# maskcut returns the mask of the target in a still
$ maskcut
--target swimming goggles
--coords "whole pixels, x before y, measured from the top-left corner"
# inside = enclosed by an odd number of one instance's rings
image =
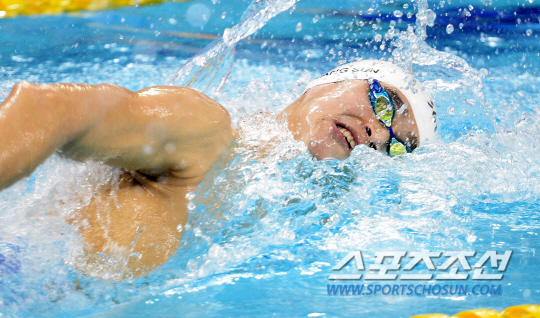
[[[395,111],[395,107],[393,101],[378,81],[374,79],[369,79],[370,89],[370,93],[369,95],[372,107],[378,120],[385,125],[390,133],[390,139],[387,143],[387,152],[389,156],[396,156],[411,152],[410,148],[396,138],[391,127]]]

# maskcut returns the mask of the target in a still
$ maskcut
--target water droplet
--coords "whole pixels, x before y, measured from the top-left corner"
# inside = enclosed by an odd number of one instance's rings
[[[409,4],[405,3],[403,6],[403,9],[408,9],[409,8]]]
[[[296,28],[295,30],[296,32],[300,32],[302,29],[302,23],[298,22],[297,26],[296,24]]]
[[[171,25],[175,25],[177,24],[177,20],[173,18],[169,18],[171,19],[168,19],[168,21]]]
[[[531,36],[533,32],[532,29],[527,29],[526,31],[526,35],[529,36]]]
[[[375,41],[377,42],[381,42],[382,38],[382,35],[380,34],[376,34],[374,38]]]
[[[154,151],[153,150],[152,146],[148,145],[145,145],[143,148],[143,152],[146,154],[150,154]]]
[[[394,14],[395,17],[400,18],[403,16],[403,12],[399,10],[395,10],[393,14]]]
[[[372,8],[368,9],[367,12],[368,14],[372,14],[375,10]]]
[[[186,195],[186,199],[190,200],[190,201],[194,199],[195,197],[195,193],[193,192],[188,192]]]
[[[455,113],[455,108],[453,107],[449,107],[447,112],[449,113],[447,114],[454,115]]]
[[[448,24],[446,28],[446,29],[447,34],[449,34],[453,33],[454,29],[454,26],[452,24]]]
[[[226,15],[226,12],[224,12],[221,14],[221,18],[224,19],[225,19]]]
[[[176,148],[174,144],[170,142],[169,142],[167,143],[166,143],[164,148],[167,153],[171,153],[175,151]]]
[[[398,114],[402,114],[408,107],[408,103],[404,103],[397,111]]]
[[[196,206],[195,203],[191,202],[189,202],[187,206],[188,210],[191,211],[195,210]]]
[[[183,230],[183,228],[182,224],[179,224],[177,227],[177,231],[180,232],[184,231]]]
[[[473,10],[475,8],[471,5],[468,6],[469,10]]]
[[[228,28],[227,27],[224,31],[223,36],[223,40],[224,38],[225,43],[229,43],[233,41],[234,39],[234,33],[232,29]]]
[[[482,67],[479,71],[479,75],[482,77],[484,77],[488,75],[489,73],[487,69],[483,68]]]
[[[210,9],[204,4],[197,3],[192,5],[188,8],[186,14],[186,19],[191,26],[196,27],[201,27],[205,25],[211,15]]]
[[[433,10],[429,9],[426,11],[426,15],[427,23],[429,26],[434,26],[434,22],[436,18],[436,14]]]
[[[478,238],[474,235],[472,234],[468,234],[470,235],[467,235],[466,239],[468,243],[474,243],[477,239]]]
[[[460,29],[462,29],[464,25],[463,23],[460,23],[459,26]]]

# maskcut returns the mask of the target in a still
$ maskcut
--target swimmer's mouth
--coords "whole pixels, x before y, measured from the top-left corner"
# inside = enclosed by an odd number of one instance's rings
[[[355,148],[356,144],[354,137],[354,136],[350,130],[339,124],[336,124],[337,127],[343,136],[349,147],[349,150],[353,150]]]

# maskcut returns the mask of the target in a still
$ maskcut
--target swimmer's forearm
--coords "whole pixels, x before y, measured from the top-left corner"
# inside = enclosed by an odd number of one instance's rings
[[[102,85],[96,86],[76,84],[31,84],[24,81],[15,85],[10,95],[0,106],[0,190],[5,188],[31,173],[34,169],[53,153],[82,134],[106,112],[108,108],[120,102],[129,91],[113,85]]]

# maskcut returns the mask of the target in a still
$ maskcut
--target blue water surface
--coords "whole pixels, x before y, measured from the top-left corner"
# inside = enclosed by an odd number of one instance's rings
[[[279,112],[300,95],[306,82],[341,64],[363,58],[412,59],[410,66],[435,98],[439,119],[439,141],[396,160],[359,146],[346,161],[316,161],[304,152],[284,161],[280,156],[302,148],[286,137],[277,143],[280,154],[262,160],[242,148],[241,141],[223,157],[193,195],[189,222],[178,252],[165,264],[146,277],[118,282],[85,276],[72,264],[81,237],[55,213],[79,206],[72,196],[91,192],[96,168],[54,157],[46,161],[31,177],[0,193],[0,313],[8,317],[340,317],[404,317],[433,312],[450,314],[475,308],[503,309],[517,304],[540,303],[540,282],[538,274],[540,166],[539,60],[540,6],[528,1],[428,1],[437,18],[427,28],[427,40],[418,42],[406,29],[416,22],[417,7],[410,1],[343,1],[303,0],[277,16],[251,36],[237,44],[229,80],[221,91],[212,95],[228,109],[235,122],[250,130],[272,133],[279,124],[257,110]],[[98,12],[84,12],[58,16],[34,16],[0,20],[0,94],[4,99],[17,81],[113,83],[135,90],[160,84],[194,55],[240,21],[250,2],[205,0]],[[327,288],[332,269],[349,251],[362,250],[368,267],[377,251],[477,251],[476,261],[487,250],[514,251],[503,280],[488,283],[502,286],[502,295],[422,296],[392,295],[350,296],[328,295]],[[354,273],[352,263],[342,271]],[[471,287],[477,283],[469,279],[463,283]],[[196,12],[211,12],[206,19]],[[392,25],[396,32],[385,37]]]

